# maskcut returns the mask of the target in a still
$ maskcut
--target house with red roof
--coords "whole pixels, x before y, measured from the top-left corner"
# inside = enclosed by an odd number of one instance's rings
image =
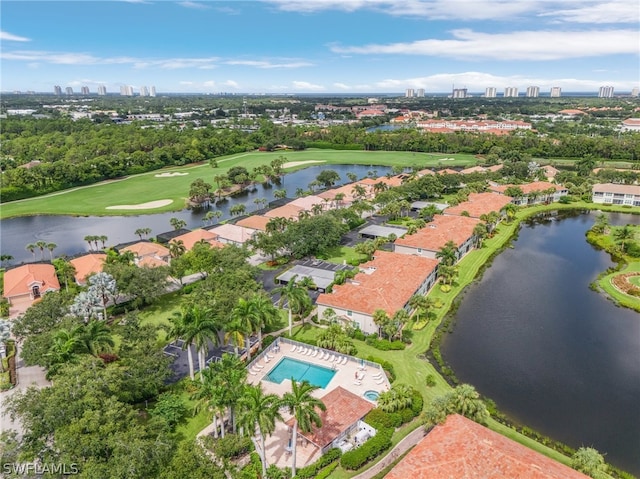
[[[483,215],[488,214],[492,212],[501,213],[507,204],[511,203],[513,198],[504,195],[491,192],[489,193],[471,193],[467,201],[458,204],[445,209],[443,214],[450,215],[462,215],[466,212],[471,218],[479,218]]]
[[[190,251],[196,243],[202,242],[206,243],[215,248],[221,248],[225,245],[218,240],[218,235],[210,231],[200,228],[175,237],[170,240],[169,243],[176,243],[181,241],[185,247],[186,251]]]
[[[504,185],[490,184],[488,189],[496,194],[504,195],[506,190],[511,187],[516,187],[521,189],[523,193],[523,197],[517,197],[512,199],[512,203],[519,205],[527,205],[543,203],[549,203],[559,201],[560,197],[568,195],[568,189],[561,185],[542,181],[537,181],[529,183],[517,185],[510,184]]]
[[[595,184],[592,188],[592,200],[594,203],[607,204],[612,204],[636,206],[640,206],[640,186],[636,185],[628,185],[609,183],[604,184]]]
[[[75,269],[74,277],[77,284],[82,286],[86,284],[88,277],[97,273],[102,272],[107,255],[103,253],[89,253],[71,260],[69,262]]]
[[[378,326],[372,321],[375,310],[382,309],[391,317],[400,309],[411,311],[408,302],[413,295],[426,293],[432,288],[436,281],[437,260],[429,258],[384,251],[376,251],[373,260],[359,265],[360,272],[351,280],[342,285],[334,286],[332,292],[320,294],[317,300],[318,317],[322,317],[324,311],[330,308],[345,322],[369,334],[378,333]]]
[[[240,220],[235,223],[236,225],[241,227],[264,232],[267,228],[267,224],[273,219],[268,217],[260,215],[251,215]]]
[[[455,414],[447,417],[444,423],[436,426],[386,475],[384,479],[451,479],[589,479],[589,477],[556,461],[472,421],[463,416]]]
[[[241,246],[255,235],[256,230],[233,224],[227,223],[214,227],[209,230],[218,236],[217,241],[218,241],[224,244],[232,244],[237,246]]]
[[[170,259],[170,252],[168,248],[162,245],[148,241],[141,241],[128,246],[120,250],[125,252],[129,251],[133,253],[135,258],[135,264],[140,267],[149,267],[168,266]]]
[[[275,208],[268,211],[264,213],[264,216],[271,218],[284,218],[290,220],[296,221],[299,219],[301,212],[306,210],[302,207],[294,205],[293,206],[291,203]]]
[[[395,240],[394,245],[394,252],[436,259],[436,255],[448,241],[453,241],[458,249],[457,255],[459,260],[473,248],[475,243],[474,228],[481,223],[480,219],[462,216],[435,215],[432,221],[412,235],[405,235]]]
[[[4,280],[3,297],[9,301],[10,308],[9,318],[14,318],[20,315],[45,293],[61,290],[54,266],[50,264],[27,264],[6,271],[4,275]]]
[[[312,426],[310,433],[298,430],[298,435],[303,437],[322,451],[323,455],[331,448],[337,447],[340,442],[349,435],[356,435],[362,431],[366,431],[366,437],[374,436],[377,431],[363,421],[364,417],[374,408],[374,404],[340,386],[332,390],[320,399],[326,407],[325,411],[317,410],[321,420],[321,427]],[[286,425],[293,426],[295,418],[292,417],[287,421]]]

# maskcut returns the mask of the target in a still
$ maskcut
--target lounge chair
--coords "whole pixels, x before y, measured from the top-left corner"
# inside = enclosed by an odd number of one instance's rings
[[[297,345],[292,345],[291,349],[290,347],[290,352],[296,352],[297,349]]]
[[[306,355],[307,351],[307,348],[305,347],[301,347],[298,352],[303,355]]]
[[[318,354],[318,350],[316,349],[314,349],[313,353],[311,355],[312,357],[316,357]]]
[[[359,380],[355,380],[353,384],[356,385],[362,385],[362,382]]]
[[[271,360],[274,359],[275,356],[271,355],[267,353],[265,353],[265,356]]]
[[[383,378],[382,378],[379,380],[374,382],[379,385],[384,383],[384,379]]]
[[[324,360],[325,360],[329,357],[329,353],[325,351],[321,351],[321,355],[320,355],[319,359]]]
[[[383,373],[380,373],[372,375],[372,378],[376,380],[381,379],[383,377]]]
[[[265,355],[264,360],[265,364],[269,363],[270,361],[268,357],[266,356]]]
[[[250,369],[249,372],[251,375],[255,376],[258,374]]]
[[[329,359],[329,362],[334,362],[335,360],[335,356],[333,353]]]
[[[306,353],[307,356],[310,356],[312,354],[313,350],[312,348],[309,348]]]
[[[343,359],[341,364],[344,365],[346,365],[348,362],[348,358],[345,356]]]
[[[263,366],[262,366],[256,363],[256,364],[253,365],[253,368],[259,370],[263,369],[265,367]]]

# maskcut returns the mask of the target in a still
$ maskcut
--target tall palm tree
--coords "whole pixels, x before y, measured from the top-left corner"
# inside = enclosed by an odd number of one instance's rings
[[[312,394],[319,387],[311,385],[308,381],[298,382],[292,378],[292,390],[284,395],[281,403],[288,408],[294,419],[292,439],[292,477],[296,476],[296,448],[298,428],[302,431],[307,433],[311,432],[313,426],[318,427],[322,427],[322,422],[318,410],[322,411],[326,411],[326,407],[320,399],[315,398]]]
[[[449,240],[435,255],[436,259],[439,259],[441,264],[447,266],[451,266],[455,264],[457,260],[457,252],[458,248],[452,240]]]
[[[250,301],[254,310],[256,322],[254,325],[255,330],[258,335],[258,340],[259,348],[262,348],[262,331],[265,327],[274,323],[279,319],[279,313],[277,309],[274,305],[270,297],[263,293],[256,293],[250,297]]]
[[[225,398],[226,392],[224,387],[217,379],[217,372],[210,367],[205,369],[202,373],[204,380],[198,389],[190,397],[196,401],[194,411],[196,414],[205,408],[212,412],[212,424],[214,428],[214,437],[218,438],[219,423],[221,426],[220,431],[223,439],[225,435],[224,415],[225,409]]]
[[[238,302],[231,312],[232,327],[233,331],[229,331],[234,338],[238,339],[243,335],[245,342],[245,346],[247,353],[247,361],[250,357],[250,337],[253,333],[257,333],[260,329],[260,320],[253,302],[244,298],[239,298]],[[233,344],[237,344],[236,340]]]
[[[50,346],[47,355],[49,365],[47,375],[48,379],[57,372],[60,366],[66,363],[73,362],[77,360],[79,354],[87,352],[83,339],[83,327],[80,325],[70,329],[63,328],[58,330],[53,334]]]
[[[10,332],[11,330],[11,322],[4,320],[0,320],[0,345],[5,346],[7,342],[11,336]],[[0,355],[0,372],[4,372],[2,357]]]
[[[416,319],[419,320],[421,315],[428,315],[429,310],[433,305],[433,301],[425,295],[416,294],[410,298],[409,302],[409,306],[415,310]]]
[[[170,318],[173,324],[170,336],[176,339],[183,339],[183,344],[182,349],[188,351],[188,356],[190,379],[195,380],[194,365],[191,346],[195,344],[198,349],[200,368],[201,372],[204,368],[204,353],[208,344],[208,339],[217,343],[218,335],[218,326],[215,320],[211,316],[210,311],[197,306],[193,306],[176,313]]]
[[[281,308],[285,301],[287,302],[288,316],[288,324],[289,334],[291,337],[292,331],[292,314],[293,310],[301,311],[310,301],[307,291],[296,283],[297,275],[294,275],[287,284],[278,287],[273,290],[273,294],[280,294],[278,304]]]
[[[481,248],[483,244],[483,242],[487,235],[487,225],[483,223],[479,223],[474,226],[473,233],[474,238],[475,236],[475,241],[476,247]]]
[[[404,384],[394,384],[390,390],[381,393],[378,399],[378,407],[386,412],[394,412],[411,406],[413,402],[413,388]]]
[[[106,245],[106,240],[107,242],[108,238],[106,235],[99,235],[98,238],[99,240],[102,244],[102,248],[105,249]]]
[[[0,265],[4,265],[5,262],[9,262],[15,258],[11,255],[7,254],[3,254],[1,255],[0,256]]]
[[[34,244],[40,249],[41,253],[41,259],[44,260],[44,251],[47,246],[47,243],[41,239]]]
[[[25,249],[31,253],[32,253],[34,261],[35,261],[35,253],[36,245],[32,243],[30,243],[25,246]]]
[[[633,229],[628,226],[630,225],[626,225],[622,228],[614,231],[614,235],[615,239],[621,242],[621,250],[625,252],[625,243],[629,240],[633,239],[635,237],[635,233]]]
[[[265,450],[265,434],[270,435],[275,429],[276,420],[282,421],[279,409],[281,401],[277,395],[264,393],[260,384],[247,387],[243,396],[239,401],[239,423],[249,431],[254,431],[258,436],[260,444],[259,453],[262,465],[262,477],[266,477],[266,467],[267,469]]]
[[[84,328],[81,338],[83,345],[83,349],[93,356],[99,356],[100,353],[112,351],[115,346],[115,343],[109,327],[104,322],[95,320],[89,322]]]
[[[181,240],[172,240],[169,245],[169,250],[171,258],[177,258],[181,256],[186,252],[186,248],[183,241]]]
[[[92,235],[87,235],[84,237],[84,241],[85,241],[88,243],[90,250],[93,250],[93,248],[92,244],[94,240],[94,236]]]
[[[46,248],[49,250],[51,261],[53,261],[53,251],[57,246],[55,243],[51,242],[46,244]]]
[[[385,310],[381,309],[375,310],[372,318],[374,323],[378,328],[378,337],[381,338],[381,332],[384,327],[389,321],[388,315]]]
[[[208,211],[204,216],[203,218],[203,222],[205,225],[209,225],[212,221],[214,216],[212,211]]]

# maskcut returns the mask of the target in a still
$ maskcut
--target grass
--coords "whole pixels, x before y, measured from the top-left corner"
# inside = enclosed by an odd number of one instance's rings
[[[327,250],[322,256],[322,259],[332,263],[341,264],[345,263],[350,264],[354,261],[360,261],[366,258],[366,255],[356,253],[354,247],[342,246],[337,246]]]
[[[62,191],[42,196],[2,204],[0,219],[41,214],[55,215],[102,216],[110,215],[119,216],[178,211],[184,209],[190,184],[197,178],[202,178],[217,188],[213,181],[214,176],[226,173],[232,166],[242,166],[249,169],[269,163],[274,159],[283,156],[283,152],[249,152],[218,158],[218,168],[213,169],[208,164],[202,164],[168,168]],[[310,150],[284,152],[287,162],[302,161],[320,161],[326,164],[356,164],[392,166],[397,165],[408,166],[435,167],[443,163],[447,166],[466,166],[477,163],[473,155],[450,155],[404,152],[382,152],[327,150]],[[171,204],[163,207],[143,210],[106,210],[108,206],[127,204],[138,204],[165,199],[173,200]],[[187,175],[159,178],[154,175],[169,172],[189,173]],[[438,162],[445,157],[455,158],[454,161]],[[306,167],[302,165],[286,170],[291,171]]]
[[[634,272],[640,272],[640,261],[634,261],[629,263],[619,271],[606,275],[599,280],[598,283],[606,294],[615,301],[618,305],[632,309],[640,312],[640,298],[623,293],[613,286],[612,281],[613,277],[623,273]],[[632,283],[640,286],[640,277],[631,278]]]

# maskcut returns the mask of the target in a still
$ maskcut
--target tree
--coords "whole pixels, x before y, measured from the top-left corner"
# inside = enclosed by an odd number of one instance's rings
[[[510,186],[505,189],[504,195],[514,198],[522,198],[524,195],[523,189],[518,186]]]
[[[369,239],[365,241],[355,245],[354,250],[356,253],[365,255],[368,262],[372,259],[374,254],[377,249],[377,243],[373,240]]]
[[[488,234],[486,224],[479,223],[474,226],[473,233],[474,238],[475,236],[475,241],[476,247],[481,248],[483,244],[484,239],[486,238]]]
[[[240,215],[244,214],[246,211],[246,206],[243,204],[237,204],[233,206],[229,209],[229,213],[233,216]]]
[[[449,266],[445,264],[440,264],[438,267],[438,275],[442,280],[443,284],[451,284],[455,281],[458,271],[456,266],[454,265]]]
[[[198,204],[202,204],[208,202],[210,197],[210,192],[212,185],[205,182],[202,178],[198,178],[191,183],[188,196],[191,202]]]
[[[0,256],[0,266],[4,266],[4,263],[8,263],[15,258],[11,255],[7,254],[3,254],[1,255]]]
[[[11,323],[6,320],[0,320],[0,344],[4,347],[6,352],[6,345],[11,336]],[[0,372],[4,372],[3,361],[4,357],[0,354]]]
[[[296,283],[297,275],[294,275],[286,284],[276,288],[271,292],[274,294],[280,294],[280,297],[278,301],[278,305],[281,309],[286,301],[287,305],[288,313],[288,322],[289,334],[291,337],[292,331],[292,312],[295,310],[299,311],[305,308],[310,303],[310,299],[306,290]]]
[[[635,232],[629,225],[625,225],[625,226],[621,228],[614,231],[614,235],[615,239],[621,242],[621,250],[625,252],[625,244],[628,240],[632,240],[635,236]]]
[[[103,319],[107,320],[107,304],[117,298],[117,285],[115,279],[109,274],[105,272],[99,272],[89,277],[88,281],[89,285],[88,293],[96,298],[103,311]]]
[[[169,220],[171,225],[176,231],[181,229],[185,227],[187,223],[183,220],[173,217]]]
[[[414,389],[410,386],[398,383],[393,385],[390,390],[380,393],[377,406],[384,411],[391,413],[403,409],[411,407],[413,403]]]
[[[506,214],[508,220],[511,221],[513,220],[517,212],[518,208],[518,206],[512,203],[508,203],[504,208],[504,210]]]
[[[589,476],[594,479],[606,479],[610,477],[608,474],[608,467],[605,462],[604,458],[596,449],[589,447],[580,447],[573,455],[571,458],[571,466],[572,468]]]
[[[340,179],[340,175],[334,170],[329,169],[325,169],[316,176],[316,180],[321,184],[325,185],[325,188],[329,188],[335,185]]]
[[[53,263],[53,251],[57,246],[55,243],[51,242],[50,242],[46,244],[46,247],[49,251],[51,260]]]
[[[609,223],[607,215],[601,212],[597,215],[596,220],[594,224],[591,229],[594,233],[599,234],[603,234],[607,232],[609,228]]]
[[[34,261],[35,261],[35,252],[36,246],[37,245],[30,243],[25,246],[25,249],[31,253],[32,253]]]
[[[78,325],[70,329],[63,328],[58,330],[53,334],[51,343],[48,354],[48,367],[47,378],[49,379],[58,372],[61,366],[66,363],[77,361],[79,355],[87,352],[86,346],[83,340],[84,331],[82,326]]]
[[[387,313],[382,309],[378,309],[374,311],[372,318],[374,323],[378,328],[378,337],[381,338],[381,333],[384,328],[390,319]]]
[[[405,309],[401,309],[396,311],[390,321],[386,324],[385,332],[388,336],[390,340],[397,336],[399,337],[405,324],[409,321],[410,318],[409,315]]]
[[[40,249],[41,255],[41,260],[44,260],[44,251],[47,246],[47,244],[45,241],[41,240],[40,240],[35,243],[35,244],[38,249]]]
[[[443,422],[448,414],[460,414],[472,420],[481,424],[486,424],[490,416],[485,404],[480,397],[474,387],[468,384],[461,384],[445,395],[441,396],[435,398],[425,412],[425,420],[427,425],[430,426]]]
[[[350,182],[352,183],[356,181],[357,181],[358,178],[356,174],[352,172],[347,172],[346,175]]]
[[[83,350],[96,357],[105,352],[111,352],[115,346],[115,342],[108,326],[104,322],[98,321],[90,321],[84,328],[81,335],[82,349]]]
[[[279,318],[279,313],[277,309],[274,305],[270,297],[262,292],[255,293],[248,299],[251,305],[254,322],[254,328],[258,335],[258,344],[260,349],[262,346],[262,330],[267,326],[276,323]]]
[[[186,248],[183,241],[181,240],[172,240],[169,244],[169,250],[171,258],[178,258],[183,255],[186,251]]]
[[[193,358],[191,348],[193,344],[197,348],[200,370],[201,373],[205,368],[204,359],[205,351],[207,350],[209,341],[216,343],[218,342],[218,325],[211,315],[211,311],[196,305],[195,305],[188,308],[183,308],[181,312],[174,313],[170,319],[173,326],[169,335],[175,339],[182,339],[183,342],[182,349],[188,351],[188,356],[190,379],[195,379]],[[204,379],[201,374],[201,378],[202,382]]]
[[[273,196],[274,194],[274,198],[278,199],[282,199],[286,198],[287,193],[286,190],[282,189],[278,189],[280,190],[275,190]]]
[[[106,245],[106,241],[108,240],[108,236],[104,235],[99,235],[98,238],[102,245],[102,248],[105,249]]]
[[[151,232],[152,231],[151,228],[139,228],[135,230],[134,234],[140,237],[141,241],[142,240],[144,236],[146,238]]]
[[[294,417],[292,440],[292,477],[296,476],[296,449],[298,429],[309,434],[314,426],[318,428],[322,426],[322,422],[317,410],[326,411],[326,407],[320,399],[315,398],[311,393],[319,388],[306,381],[298,382],[292,378],[292,391],[285,393],[281,403],[288,408],[290,413]]]
[[[355,184],[352,189],[352,193],[356,198],[363,199],[366,197],[366,190],[363,186],[359,184]]]
[[[264,394],[262,387],[260,384],[247,387],[244,394],[239,401],[239,410],[240,412],[239,423],[245,427],[248,432],[253,431],[257,433],[260,443],[259,451],[262,465],[262,477],[266,477],[265,434],[270,435],[275,429],[276,420],[282,421],[282,417],[279,412],[280,402],[280,398],[274,394]]]
[[[576,161],[575,164],[578,174],[578,176],[582,176],[584,177],[589,176],[597,164],[596,159],[591,155],[587,155],[582,158]]]
[[[439,259],[441,265],[450,266],[454,265],[457,261],[457,257],[458,249],[455,243],[450,239],[435,255],[436,259]]]
[[[253,201],[256,206],[256,210],[257,210],[264,206],[267,202],[266,198],[255,198]]]
[[[416,320],[417,321],[419,320],[421,315],[428,315],[429,310],[433,305],[433,301],[425,295],[415,294],[410,298],[409,303],[410,307],[415,310]]]

